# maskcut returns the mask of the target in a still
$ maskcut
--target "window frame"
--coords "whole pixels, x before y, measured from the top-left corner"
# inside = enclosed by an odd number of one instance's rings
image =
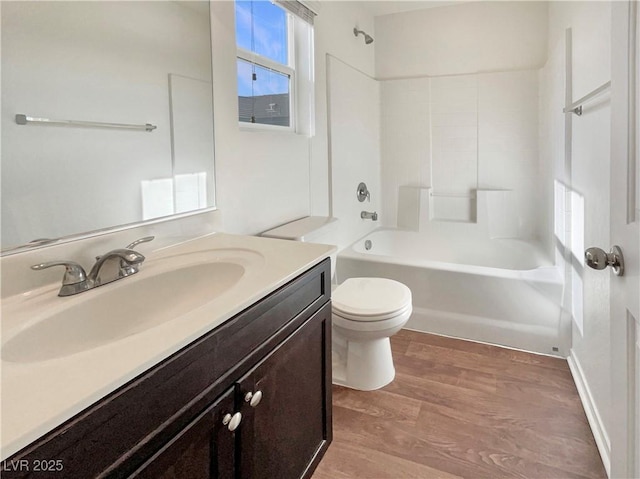
[[[266,130],[286,132],[297,132],[296,89],[297,82],[296,73],[296,62],[295,19],[292,13],[277,4],[273,4],[283,10],[286,16],[287,26],[287,65],[278,62],[259,54],[238,46],[237,38],[236,41],[236,64],[239,59],[254,65],[271,70],[289,77],[289,126],[274,125],[261,123],[256,123],[240,121],[238,114],[238,123],[241,130]]]

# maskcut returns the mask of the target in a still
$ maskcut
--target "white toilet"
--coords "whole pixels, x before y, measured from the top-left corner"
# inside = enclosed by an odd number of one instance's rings
[[[412,312],[412,299],[410,289],[403,284],[393,280],[381,278],[350,278],[332,289],[332,351],[333,383],[361,390],[374,390],[382,387],[394,380],[395,372],[389,338],[400,330],[407,322]],[[261,236],[282,239],[331,244],[331,238],[336,238],[335,229],[335,219],[324,217],[307,217],[265,232]],[[332,257],[332,277],[335,276],[335,257]]]

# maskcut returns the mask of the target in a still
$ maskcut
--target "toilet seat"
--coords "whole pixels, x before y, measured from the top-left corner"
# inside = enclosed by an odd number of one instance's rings
[[[382,278],[349,278],[332,292],[332,306],[333,314],[345,320],[365,322],[383,321],[403,315],[412,309],[412,299],[410,289],[403,284],[393,280]]]
[[[332,309],[332,314],[338,317],[343,320],[348,321],[353,321],[363,323],[369,323],[385,321],[404,315],[407,312],[411,312],[412,308],[412,304],[408,304],[408,305],[401,309],[394,312],[382,315],[376,316],[361,316],[345,313],[336,309]]]

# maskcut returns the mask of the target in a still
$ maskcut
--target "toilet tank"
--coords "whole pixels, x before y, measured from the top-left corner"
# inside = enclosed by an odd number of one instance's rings
[[[336,236],[335,232],[338,222],[336,218],[320,216],[309,216],[285,224],[273,229],[264,232],[260,235],[265,237],[298,241],[305,242],[336,245]],[[337,253],[331,254],[331,264],[332,278],[335,277],[335,270]]]

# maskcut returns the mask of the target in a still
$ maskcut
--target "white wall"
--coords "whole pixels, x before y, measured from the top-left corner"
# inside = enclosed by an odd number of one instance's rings
[[[553,176],[584,197],[584,227],[580,229],[581,223],[575,201],[564,208],[568,213],[565,223],[570,243],[587,246],[597,246],[608,249],[610,245],[609,228],[610,189],[609,184],[610,152],[610,109],[607,95],[584,106],[582,116],[568,115],[567,131],[571,133],[565,142],[561,109],[564,105],[564,66],[565,29],[572,28],[571,68],[573,101],[584,96],[610,79],[610,42],[611,8],[609,2],[553,2],[549,9],[549,59],[540,76],[543,95],[541,103],[546,119],[541,125],[542,152],[553,157]],[[590,269],[583,265],[581,248],[573,247],[567,277],[567,287],[574,289],[573,302],[583,297],[583,302],[572,306],[574,316],[578,317],[582,309],[582,330],[574,323],[572,329],[572,359],[575,363],[579,382],[583,382],[587,392],[587,410],[592,409],[591,425],[606,466],[608,466],[608,433],[610,418],[610,392],[609,273]],[[563,146],[570,147],[566,157]]]
[[[372,45],[365,45],[362,36],[356,37],[352,34],[355,25],[373,35],[374,19],[365,7],[364,2],[352,1],[325,1],[320,3],[321,7],[314,24],[315,32],[316,129],[316,134],[311,140],[310,189],[310,206],[312,215],[330,215],[329,183],[330,179],[329,172],[328,112],[327,107],[328,77],[327,68],[329,54],[367,75],[374,76],[375,49],[378,44],[377,39]]]
[[[279,224],[307,215],[309,210],[309,141],[308,136],[285,132],[240,130],[238,119],[234,2],[228,1],[211,2],[212,18],[213,71],[214,93],[214,118],[216,165],[217,205],[223,214],[225,231],[247,234],[254,234]]]
[[[316,131],[313,137],[288,133],[249,131],[240,130],[237,120],[236,59],[233,2],[221,1],[211,3],[213,22],[214,96],[214,113],[215,119],[217,204],[223,213],[225,231],[254,234],[311,213],[323,215],[329,214],[329,178],[326,61],[329,53],[364,71],[373,72],[373,50],[353,36],[352,29],[357,24],[369,29],[373,23],[372,17],[356,2],[322,2],[315,24],[315,71]]]
[[[448,75],[483,72],[540,68],[544,64],[546,56],[547,2],[474,2],[377,17],[375,24],[376,50],[376,74],[379,79]]]

